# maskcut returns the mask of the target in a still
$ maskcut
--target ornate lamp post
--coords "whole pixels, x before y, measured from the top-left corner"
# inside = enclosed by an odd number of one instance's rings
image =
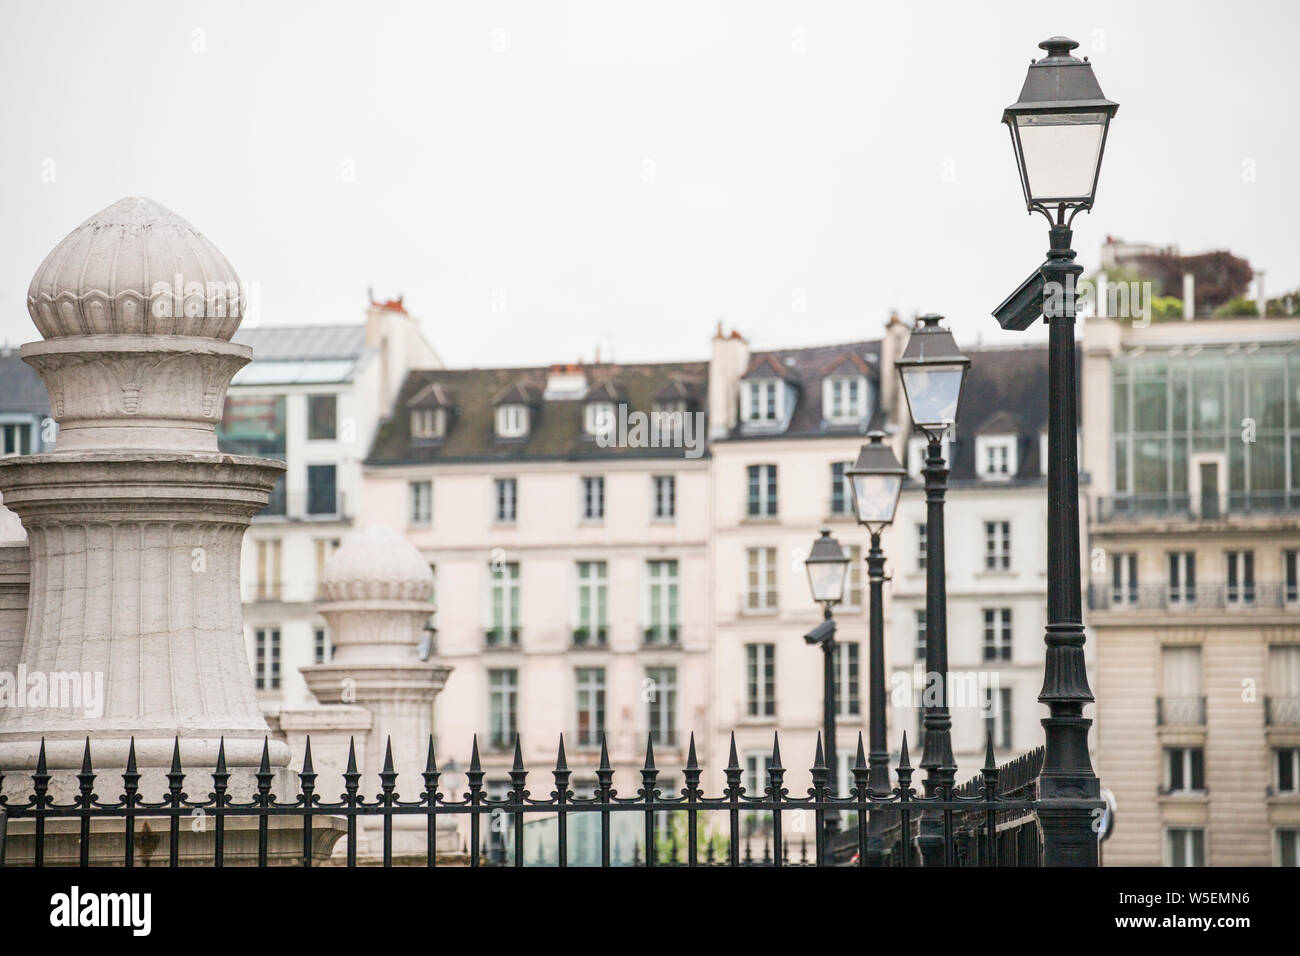
[[[920,326],[914,330],[901,357],[896,361],[913,422],[926,435],[928,451],[923,471],[927,504],[926,685],[924,690],[923,751],[920,767],[926,771],[925,786],[927,797],[950,796],[955,779],[956,767],[952,751],[949,703],[944,544],[944,501],[948,468],[943,456],[942,437],[955,422],[960,393],[970,362],[959,350],[950,332],[940,326],[941,316],[932,314],[920,316]],[[918,842],[924,866],[948,865],[946,847],[952,845],[943,832],[944,813],[928,811],[921,818]]]
[[[835,685],[836,652],[835,625],[832,615],[832,608],[843,600],[849,562],[849,558],[829,530],[822,530],[821,535],[814,543],[805,564],[814,601],[824,606],[824,621],[804,637],[809,644],[820,644],[823,654],[824,690],[824,761],[830,773],[832,794],[838,795],[836,785],[838,770],[835,742],[837,707]],[[824,814],[824,832],[827,842],[838,831],[840,818],[838,810],[828,807]]]
[[[857,521],[870,532],[870,548],[867,558],[869,590],[869,722],[868,786],[876,794],[890,793],[889,754],[886,738],[886,699],[883,624],[883,590],[885,558],[880,545],[880,536],[885,526],[892,524],[906,473],[889,446],[884,443],[885,432],[873,431],[868,434],[868,443],[861,448],[856,463],[847,472]],[[877,866],[882,862],[882,844],[880,832],[884,819],[881,813],[871,813],[871,834],[868,845],[868,865]]]
[[[1073,217],[1093,204],[1109,124],[1119,105],[1104,98],[1089,63],[1070,54],[1079,44],[1065,37],[1053,37],[1039,44],[1049,55],[1031,64],[1018,101],[1004,111],[1003,119],[1010,131],[1027,209],[1042,213],[1050,224],[1048,261],[1039,269],[1043,294],[1041,313],[1049,325],[1048,521],[1048,592],[1044,683],[1039,699],[1051,712],[1044,720],[1045,748],[1039,817],[1044,833],[1044,860],[1047,865],[1098,865],[1098,843],[1089,825],[1091,810],[1068,803],[1099,798],[1099,784],[1088,755],[1087,736],[1091,721],[1083,716],[1083,706],[1093,701],[1085,671],[1082,617],[1077,444],[1078,419],[1074,331],[1077,278],[1083,271],[1071,246]],[[1040,311],[1035,303],[1021,312],[1035,320]]]

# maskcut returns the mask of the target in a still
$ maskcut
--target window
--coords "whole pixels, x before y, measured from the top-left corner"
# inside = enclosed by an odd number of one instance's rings
[[[332,440],[336,439],[337,419],[337,396],[333,394],[307,395],[308,431],[308,440]]]
[[[607,566],[605,561],[582,561],[577,563],[578,592],[577,624],[573,634],[574,644],[578,646],[604,646],[607,641]]]
[[[332,658],[333,654],[326,629],[322,627],[315,627],[313,633],[313,663],[318,664],[324,664]]]
[[[1137,553],[1119,553],[1111,556],[1112,585],[1111,590],[1111,602],[1113,606],[1137,605],[1138,599]]]
[[[748,383],[746,394],[748,399],[748,405],[746,417],[747,421],[758,423],[774,423],[779,420],[777,396],[779,383],[774,380],[756,380]]]
[[[644,637],[647,644],[675,644],[679,639],[679,573],[677,560],[660,560],[647,561],[647,600],[648,608],[647,625]]]
[[[927,632],[926,609],[914,609],[915,627],[915,657],[917,661],[924,661],[926,657]]]
[[[1171,793],[1196,793],[1205,791],[1204,776],[1204,750],[1199,747],[1166,747],[1165,751],[1166,777],[1166,792]]]
[[[279,600],[282,596],[281,573],[281,541],[277,539],[258,539],[255,544],[256,556],[255,600]]]
[[[668,475],[666,476],[654,476],[652,484],[653,492],[653,517],[657,520],[673,520],[675,516],[675,476]]]
[[[490,566],[490,597],[491,621],[486,634],[486,642],[489,647],[517,646],[519,641],[520,599],[520,571],[518,562],[506,562]]]
[[[746,753],[743,786],[747,796],[763,797],[770,782],[769,771],[773,765],[770,752]],[[763,811],[748,822],[759,819],[766,822],[771,816],[770,811]]]
[[[499,523],[512,523],[516,521],[517,513],[516,479],[512,478],[494,479],[495,497],[495,521]]]
[[[837,642],[834,646],[834,672],[837,712],[839,716],[858,716],[861,712],[859,672],[859,652],[860,646],[858,642]]]
[[[747,516],[752,517],[773,517],[777,515],[777,465],[752,465],[747,468],[748,482],[748,493]]]
[[[32,426],[26,423],[2,423],[0,427],[0,456],[26,455],[32,453]]]
[[[1229,605],[1253,605],[1255,600],[1254,556],[1253,551],[1228,550],[1226,554],[1226,600]]]
[[[666,401],[653,403],[651,418],[651,436],[658,436],[658,446],[663,447],[678,447],[683,441],[685,420],[688,412],[687,403],[683,401]]]
[[[775,717],[775,645],[770,643],[746,644],[746,714],[751,717]]]
[[[617,418],[614,403],[606,401],[595,401],[586,404],[584,425],[587,433],[594,436],[607,436],[613,433],[617,424]]]
[[[1009,570],[1011,557],[1010,552],[1011,544],[1010,521],[985,521],[984,525],[985,533],[985,570],[992,571]]]
[[[1158,723],[1165,725],[1185,725],[1200,726],[1204,721],[1202,702],[1202,660],[1200,647],[1194,645],[1164,646],[1161,650],[1163,676],[1162,681],[1163,696],[1158,705]]]
[[[498,749],[504,749],[512,744],[517,732],[518,694],[518,672],[514,669],[490,669],[488,673],[489,695],[489,746]]]
[[[1284,603],[1293,604],[1300,601],[1300,552],[1295,549],[1289,549],[1283,552],[1284,594]]]
[[[852,493],[845,472],[852,466],[852,462],[836,462],[831,464],[831,486],[830,513],[836,516],[852,514]]]
[[[863,606],[864,600],[864,586],[863,563],[861,555],[861,545],[850,545],[847,550],[849,561],[844,604],[848,608],[859,608]]]
[[[602,520],[604,516],[604,484],[603,477],[585,477],[581,479],[582,489],[582,515],[584,520]]]
[[[408,519],[410,525],[424,526],[430,524],[432,519],[432,483],[428,480],[409,482],[408,487],[409,512]]]
[[[308,515],[335,515],[340,513],[336,485],[336,466],[332,464],[319,464],[307,466],[308,497],[307,510]]]
[[[983,657],[984,661],[1012,660],[1012,612],[1010,608],[987,608],[983,610],[984,626],[984,634]]]
[[[1277,866],[1292,867],[1300,866],[1300,829],[1292,828],[1279,828],[1275,831],[1277,845],[1276,852]]]
[[[1200,867],[1205,865],[1204,832],[1203,828],[1185,827],[1171,827],[1166,830],[1166,844],[1168,865],[1172,867]]]
[[[666,746],[677,746],[677,670],[672,667],[653,667],[646,670],[647,710],[647,723],[649,735],[653,743]]]
[[[776,549],[768,547],[747,548],[747,585],[746,610],[753,612],[763,612],[776,610],[777,603]]]
[[[576,716],[577,720],[576,733],[578,745],[584,747],[593,747],[599,744],[605,729],[605,670],[601,668],[577,668],[575,674],[576,700]]]
[[[864,417],[866,391],[863,378],[859,376],[833,376],[826,379],[823,398],[827,422],[836,423],[854,422]]]
[[[314,541],[315,556],[316,578],[318,583],[322,580],[325,563],[339,546],[339,538],[319,538]]]
[[[919,523],[915,525],[917,545],[917,558],[916,567],[918,571],[922,571],[926,570],[927,555],[927,527],[925,523]]]
[[[515,403],[500,405],[496,411],[496,433],[499,438],[518,438],[526,435],[529,425],[529,411],[526,405]]]
[[[1196,569],[1194,552],[1173,552],[1168,555],[1169,572],[1168,597],[1170,605],[1193,605],[1196,601]]]
[[[1016,439],[1011,436],[986,437],[980,435],[976,440],[976,454],[979,472],[983,477],[1004,479],[1012,477],[1018,472]]]
[[[412,438],[421,439],[437,439],[443,436],[445,425],[445,414],[443,409],[426,408],[422,409],[412,409],[410,420],[410,430]]]
[[[986,736],[993,739],[995,748],[1012,749],[1012,727],[1013,723],[1012,706],[1012,689],[999,687],[997,697],[991,702],[994,708],[992,713],[986,717]]]
[[[260,628],[255,630],[255,659],[254,666],[255,686],[257,690],[279,690],[281,685],[281,637],[279,628]]]
[[[1275,748],[1275,762],[1276,774],[1275,785],[1277,793],[1300,793],[1300,748]]]

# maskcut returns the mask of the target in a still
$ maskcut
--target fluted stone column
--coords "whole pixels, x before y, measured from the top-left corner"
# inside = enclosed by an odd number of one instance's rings
[[[43,737],[56,800],[69,799],[88,735],[103,794],[116,793],[131,737],[135,740],[143,796],[154,800],[162,790],[175,736],[195,794],[204,793],[222,736],[236,798],[244,796],[268,731],[256,699],[242,635],[239,566],[241,538],[252,516],[263,507],[285,466],[278,461],[220,454],[215,433],[231,376],[251,359],[251,348],[229,342],[242,317],[243,299],[237,275],[213,245],[183,220],[151,200],[124,199],[83,223],[51,252],[30,283],[28,310],[46,341],[23,345],[21,356],[43,376],[60,429],[53,453],[0,460],[0,491],[27,531],[30,551],[30,600],[20,659],[28,673],[85,675],[103,682],[102,712],[56,700],[45,706],[0,709],[0,762],[10,794],[26,788]],[[271,762],[276,769],[287,766],[288,747],[272,741]]]

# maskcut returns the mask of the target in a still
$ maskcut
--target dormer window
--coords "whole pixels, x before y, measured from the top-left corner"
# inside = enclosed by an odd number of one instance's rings
[[[782,383],[774,379],[762,379],[747,382],[747,404],[745,420],[752,423],[776,423],[781,419],[779,396]]]
[[[617,420],[614,403],[607,401],[593,401],[587,403],[585,411],[585,430],[590,435],[598,436],[611,434],[616,426]]]
[[[922,470],[928,451],[928,439],[923,435],[913,435],[909,440],[907,448],[907,470],[910,477],[914,480],[919,482],[923,480]],[[945,462],[945,466],[951,469],[952,465],[952,443],[948,437],[943,437],[941,453]]]
[[[976,460],[980,476],[987,479],[1006,480],[1016,476],[1019,467],[1017,441],[1014,435],[978,435],[976,439]]]
[[[509,403],[498,406],[496,413],[496,435],[501,438],[518,438],[527,435],[529,424],[529,410],[526,405],[519,403]]]
[[[428,440],[443,438],[445,430],[445,410],[440,408],[419,408],[411,410],[410,429],[412,438]]]
[[[843,424],[858,423],[865,417],[867,392],[865,379],[861,376],[836,375],[824,379],[823,406],[826,422],[833,424]]]

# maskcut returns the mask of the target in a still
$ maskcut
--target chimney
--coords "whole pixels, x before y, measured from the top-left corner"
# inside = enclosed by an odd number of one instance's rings
[[[890,316],[883,333],[881,343],[881,359],[879,367],[880,404],[888,422],[899,423],[909,420],[905,409],[900,407],[903,397],[900,390],[901,386],[894,362],[902,354],[909,336],[909,329],[894,311]]]
[[[1255,280],[1255,299],[1260,319],[1266,316],[1267,301],[1265,285],[1265,272],[1262,270],[1256,272],[1254,276]]]
[[[712,342],[712,350],[709,366],[708,395],[709,430],[711,439],[725,437],[738,424],[739,408],[739,382],[749,363],[749,345],[735,329],[729,335],[724,333],[721,320],[719,319]]]
[[[1194,284],[1194,277],[1192,273],[1184,273],[1183,278],[1183,317],[1185,321],[1189,321],[1195,318]]]

